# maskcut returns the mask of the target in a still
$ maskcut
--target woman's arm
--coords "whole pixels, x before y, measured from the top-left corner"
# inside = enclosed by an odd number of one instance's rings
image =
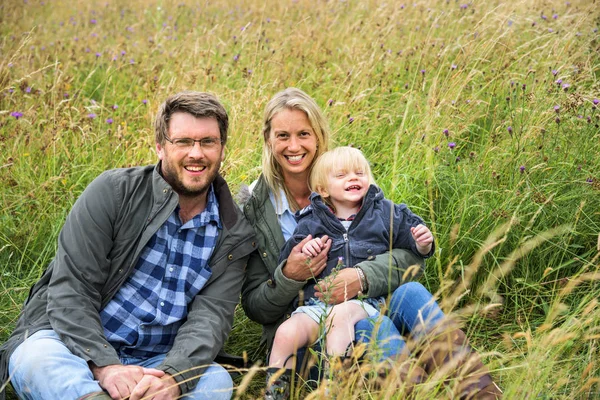
[[[271,274],[259,252],[252,252],[246,270],[246,278],[242,290],[242,307],[249,318],[261,324],[273,323],[280,319],[289,309],[293,300],[303,288],[307,279],[320,273],[326,265],[327,255],[330,245],[330,241],[326,236],[322,239],[328,244],[316,258],[310,258],[302,253],[302,248],[307,241],[311,239],[310,235],[297,243],[288,241],[289,248],[284,254],[289,253],[288,257],[282,260]]]
[[[371,260],[367,260],[355,265],[355,268],[346,268],[341,270],[332,281],[328,283],[324,281],[319,282],[317,289],[316,296],[322,299],[323,295],[320,290],[329,294],[330,303],[336,304],[355,297],[361,292],[370,297],[386,296],[404,282],[414,280],[420,276],[425,265],[424,259],[418,256],[411,251],[402,249],[393,249],[392,251],[376,256]],[[361,283],[361,274],[355,269],[360,268],[365,275],[366,283]]]

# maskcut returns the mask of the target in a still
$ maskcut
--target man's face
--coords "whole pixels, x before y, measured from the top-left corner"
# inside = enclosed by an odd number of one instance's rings
[[[198,140],[212,138],[218,143],[210,148],[203,147],[199,142],[195,142],[193,146],[179,147],[166,140],[163,145],[157,143],[156,147],[159,158],[162,162],[162,174],[164,178],[180,196],[186,197],[205,196],[210,185],[217,176],[224,153],[224,147],[220,141],[220,132],[217,120],[212,117],[197,118],[190,114],[182,112],[176,112],[171,116],[168,129],[168,138],[172,141],[184,138]]]

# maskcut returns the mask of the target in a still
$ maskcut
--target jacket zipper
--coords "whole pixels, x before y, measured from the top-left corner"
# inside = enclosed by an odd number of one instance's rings
[[[343,233],[343,237],[345,244],[345,251],[346,259],[345,264],[346,268],[350,267],[350,259],[349,242],[348,235],[347,233]]]

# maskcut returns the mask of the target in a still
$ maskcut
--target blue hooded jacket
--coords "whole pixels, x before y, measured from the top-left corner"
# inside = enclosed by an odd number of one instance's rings
[[[362,261],[371,259],[393,248],[400,248],[410,250],[420,256],[409,228],[422,224],[425,225],[422,219],[411,211],[405,204],[396,204],[385,198],[382,190],[375,185],[371,185],[366,194],[361,208],[347,230],[338,219],[319,194],[313,192],[310,197],[311,204],[296,214],[298,225],[293,235],[286,243],[280,255],[280,262],[287,258],[295,246],[310,234],[314,237],[321,237],[326,234],[332,241],[326,268],[317,277],[308,280],[304,287],[304,301],[315,296],[314,284],[332,273],[338,264],[339,257],[342,257],[343,268],[352,267]],[[424,258],[430,257],[434,252],[434,245],[431,250]],[[389,223],[392,217],[393,224]]]

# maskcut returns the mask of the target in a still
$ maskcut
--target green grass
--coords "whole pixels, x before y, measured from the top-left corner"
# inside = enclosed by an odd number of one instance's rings
[[[600,97],[600,13],[594,1],[459,2],[455,1],[378,2],[374,1],[289,1],[143,2],[29,1],[5,0],[0,5],[0,342],[9,336],[26,295],[53,256],[59,231],[70,207],[87,184],[104,169],[156,162],[151,124],[156,109],[167,95],[186,88],[216,92],[230,113],[231,128],[223,170],[234,191],[260,175],[262,115],[265,104],[278,90],[296,85],[314,97],[323,108],[333,131],[333,144],[360,146],[373,164],[374,176],[389,198],[406,204],[426,219],[436,237],[439,253],[429,261],[422,282],[438,296],[445,310],[459,314],[469,335],[509,398],[595,398],[600,395],[599,309],[600,157],[600,107],[592,102]],[[228,350],[260,360],[260,328],[238,310]],[[350,376],[338,388],[347,398],[380,398],[388,396]],[[241,397],[260,396],[262,378],[259,371]],[[423,397],[448,397],[438,384],[419,388]]]

